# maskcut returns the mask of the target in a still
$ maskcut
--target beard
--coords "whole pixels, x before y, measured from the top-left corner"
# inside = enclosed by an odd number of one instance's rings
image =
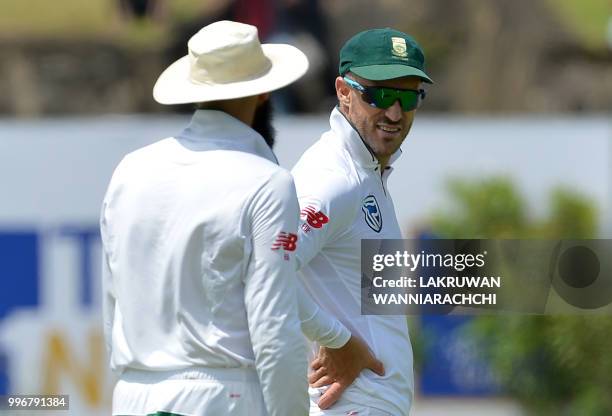
[[[274,147],[276,132],[272,124],[273,114],[273,109],[270,98],[257,107],[252,124],[252,128],[263,137],[265,141],[271,149]]]

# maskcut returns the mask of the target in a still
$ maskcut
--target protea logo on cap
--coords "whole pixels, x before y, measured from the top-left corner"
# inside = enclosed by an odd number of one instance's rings
[[[406,41],[404,38],[398,37],[393,37],[391,38],[392,44],[392,54],[398,57],[404,58],[408,58]]]

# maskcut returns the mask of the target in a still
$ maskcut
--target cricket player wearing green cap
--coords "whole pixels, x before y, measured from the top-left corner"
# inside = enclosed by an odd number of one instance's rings
[[[329,130],[303,155],[293,170],[301,212],[296,258],[304,286],[324,311],[334,316],[354,335],[364,340],[374,354],[384,365],[384,373],[365,370],[350,385],[330,372],[331,351],[314,343],[310,378],[311,415],[383,415],[404,416],[409,414],[414,391],[412,350],[405,316],[361,316],[360,239],[402,239],[391,196],[385,182],[393,169],[391,165],[401,154],[400,147],[410,130],[418,107],[425,95],[421,83],[433,83],[425,71],[423,51],[412,37],[400,31],[385,28],[364,31],[351,38],[340,51],[339,75],[335,81],[338,103],[331,113]],[[331,389],[344,392],[335,405],[320,395]]]

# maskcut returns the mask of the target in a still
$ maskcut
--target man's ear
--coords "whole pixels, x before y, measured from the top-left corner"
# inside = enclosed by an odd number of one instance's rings
[[[338,76],[335,81],[335,87],[337,95],[338,100],[341,106],[348,107],[350,103],[350,88],[341,76]]]
[[[270,99],[270,93],[268,92],[266,93],[260,94],[258,95],[257,104],[258,107],[262,104]]]

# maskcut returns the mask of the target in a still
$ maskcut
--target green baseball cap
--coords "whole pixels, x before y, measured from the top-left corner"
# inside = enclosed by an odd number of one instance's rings
[[[340,51],[339,73],[343,76],[349,71],[365,79],[376,81],[392,79],[407,76],[415,76],[421,78],[425,82],[432,84],[431,78],[425,73],[424,64],[425,59],[422,49],[412,37],[400,31],[389,28],[367,30],[357,34],[347,41]]]

